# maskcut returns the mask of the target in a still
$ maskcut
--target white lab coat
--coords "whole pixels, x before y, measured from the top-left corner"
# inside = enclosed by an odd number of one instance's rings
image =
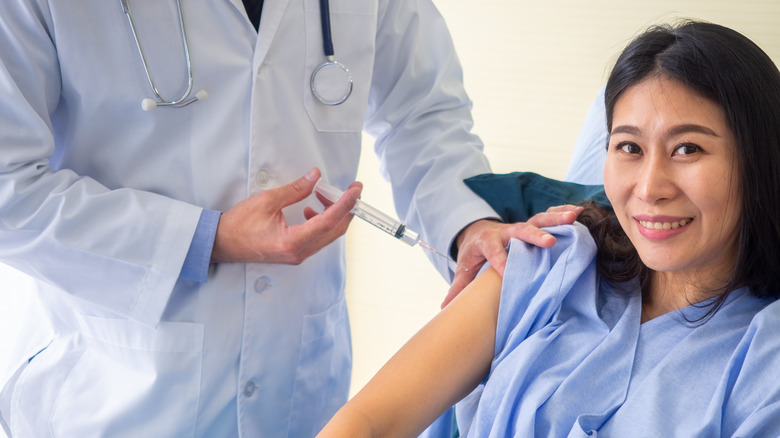
[[[440,250],[448,248],[457,231],[475,219],[496,215],[459,181],[489,170],[479,139],[471,134],[470,102],[463,91],[460,68],[443,21],[429,0],[330,0],[336,57],[350,69],[354,79],[354,93],[344,105],[329,108],[314,99],[309,88],[310,73],[323,59],[318,0],[265,0],[259,39],[238,0],[183,0],[196,89],[207,90],[209,99],[180,109],[141,110],[140,101],[152,95],[119,0],[13,0],[0,4],[0,260],[37,278],[41,302],[55,334],[49,346],[27,363],[39,345],[30,345],[19,372],[3,392],[4,419],[14,436],[311,437],[346,399],[350,378],[351,354],[344,291],[344,247],[342,238],[298,266],[262,264],[213,264],[205,285],[178,278],[202,208],[225,210],[246,197],[289,182],[318,165],[327,181],[344,189],[356,176],[363,128],[376,137],[376,151],[392,184],[399,217]],[[177,98],[187,83],[174,1],[129,0],[151,69],[163,96]],[[304,205],[322,207],[312,198],[285,211],[289,223],[302,223]],[[444,262],[434,261],[443,275],[449,275]]]

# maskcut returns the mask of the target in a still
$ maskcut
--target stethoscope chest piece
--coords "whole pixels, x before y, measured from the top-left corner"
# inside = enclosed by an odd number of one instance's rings
[[[346,101],[351,94],[353,86],[353,82],[351,74],[347,68],[342,64],[336,61],[329,60],[315,69],[311,76],[310,83],[312,93],[321,103],[332,106],[339,105]]]
[[[310,84],[311,91],[315,98],[325,105],[334,106],[344,103],[351,94],[353,86],[352,75],[344,65],[334,60],[334,50],[330,22],[329,0],[319,0],[323,48],[326,60],[311,73]]]

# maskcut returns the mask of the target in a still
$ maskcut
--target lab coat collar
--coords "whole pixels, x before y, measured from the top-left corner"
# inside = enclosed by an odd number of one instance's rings
[[[285,10],[290,0],[264,0],[259,29],[258,37],[255,49],[255,64],[258,65],[263,62],[269,50],[272,41],[279,28]],[[254,29],[246,14],[242,0],[226,0],[230,3],[237,9],[240,14],[247,18],[246,25],[254,34]]]
[[[285,11],[290,0],[265,0],[264,2],[259,29],[259,35],[257,45],[255,51],[255,57],[256,63],[262,63],[269,50],[272,41],[279,28],[281,22]]]

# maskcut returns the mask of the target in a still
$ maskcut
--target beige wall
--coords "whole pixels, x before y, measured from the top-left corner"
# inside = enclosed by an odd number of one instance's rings
[[[715,0],[698,1],[576,0],[533,2],[518,0],[434,0],[447,21],[464,67],[466,88],[474,102],[475,131],[482,137],[495,172],[502,173],[520,170],[534,171],[550,177],[563,178],[568,167],[570,154],[586,112],[606,77],[609,65],[628,40],[647,25],[682,17],[707,20],[735,28],[757,42],[776,62],[780,64],[780,3],[776,0],[733,1]],[[436,313],[448,286],[427,261],[419,248],[410,248],[356,219],[348,234],[348,298],[352,322],[355,360],[352,391],[357,391],[400,346]],[[386,212],[393,212],[388,186],[378,175],[376,159],[368,147],[362,159],[359,177],[365,184],[363,199]]]

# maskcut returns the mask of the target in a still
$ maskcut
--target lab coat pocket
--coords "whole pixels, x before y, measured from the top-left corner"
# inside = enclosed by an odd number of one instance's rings
[[[161,322],[155,329],[127,320],[80,316],[81,354],[62,381],[51,412],[51,430],[58,436],[138,436],[177,437],[194,436],[199,397],[204,329],[202,324]]]
[[[312,90],[312,75],[326,59],[323,47],[323,34],[318,0],[304,0],[306,31],[306,61],[304,78],[302,83],[305,109],[316,129],[322,132],[361,132],[363,125],[372,75],[376,34],[376,2],[363,0],[330,0],[330,17],[332,37],[336,61],[347,69],[352,79],[352,91],[346,101],[337,105],[328,105],[317,99]],[[334,75],[339,80],[324,81],[316,88],[321,96],[340,95],[340,90],[346,86],[344,75]]]
[[[343,296],[339,301],[323,312],[305,316],[303,323],[302,340],[297,367],[291,410],[288,436],[293,437],[314,436],[347,400],[350,381],[350,373],[352,357],[346,303]]]

